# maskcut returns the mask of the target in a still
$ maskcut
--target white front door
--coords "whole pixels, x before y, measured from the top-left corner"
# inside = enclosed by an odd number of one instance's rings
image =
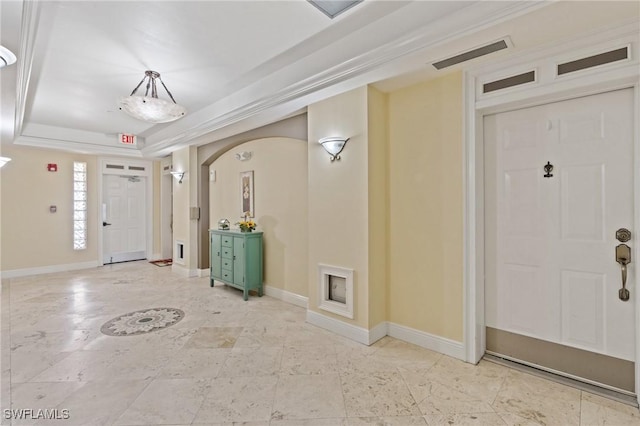
[[[143,259],[146,258],[146,193],[145,177],[110,175],[104,174],[103,179],[103,243],[103,264]]]
[[[633,181],[633,89],[626,89],[487,116],[484,120],[485,159],[486,253],[485,314],[488,327],[588,351],[627,361],[635,361],[635,314],[633,273],[627,274],[627,287],[633,294],[627,302],[619,299],[619,290],[622,286],[621,266],[615,261],[616,232],[620,227],[632,230],[632,239],[627,243],[634,252],[638,247],[639,230],[633,230],[634,204]],[[630,263],[630,272],[638,265]]]

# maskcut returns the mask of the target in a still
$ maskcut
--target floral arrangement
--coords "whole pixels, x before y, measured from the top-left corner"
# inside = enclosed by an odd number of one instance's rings
[[[251,212],[244,212],[244,220],[242,220],[236,223],[239,227],[242,232],[252,232],[256,227],[256,223],[253,221],[249,219],[250,213]]]

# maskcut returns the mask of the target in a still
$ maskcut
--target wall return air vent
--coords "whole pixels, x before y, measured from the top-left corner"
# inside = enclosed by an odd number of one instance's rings
[[[562,75],[597,66],[628,59],[629,55],[628,47],[620,48],[595,55],[564,63],[557,65],[557,74]]]
[[[473,59],[508,48],[509,46],[506,39],[502,39],[502,40],[474,49],[456,55],[436,62],[432,64],[435,68],[439,70]]]

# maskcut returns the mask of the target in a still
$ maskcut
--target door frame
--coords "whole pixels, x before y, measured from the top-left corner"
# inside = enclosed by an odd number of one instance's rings
[[[509,57],[508,59],[464,71],[463,104],[464,141],[463,148],[463,239],[463,293],[464,331],[463,342],[466,362],[477,363],[486,351],[484,287],[484,153],[483,118],[487,115],[625,88],[633,88],[634,94],[634,197],[634,215],[633,226],[636,244],[632,261],[636,266],[633,270],[633,298],[636,304],[636,339],[635,384],[636,394],[640,403],[640,248],[640,149],[640,60],[640,42],[637,31],[638,22],[605,31],[595,32],[582,37]],[[557,64],[601,53],[627,45],[629,52],[628,59],[594,67],[563,76],[556,76]],[[485,94],[481,92],[484,83],[501,79],[535,70],[535,81]]]
[[[97,186],[98,194],[98,265],[103,267],[104,237],[102,222],[102,208],[104,193],[103,189],[104,175],[138,176],[145,177],[145,250],[146,258],[150,260],[153,256],[153,182],[154,174],[152,161],[126,159],[111,157],[101,157],[98,159],[99,169]],[[113,165],[123,166],[123,169],[111,169],[106,166]],[[131,170],[130,167],[144,167],[144,171],[136,170]]]

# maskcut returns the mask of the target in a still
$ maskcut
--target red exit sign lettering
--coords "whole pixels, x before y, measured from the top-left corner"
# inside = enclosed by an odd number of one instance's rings
[[[119,134],[119,141],[121,144],[128,145],[136,145],[137,141],[137,137],[135,135],[129,134]]]

